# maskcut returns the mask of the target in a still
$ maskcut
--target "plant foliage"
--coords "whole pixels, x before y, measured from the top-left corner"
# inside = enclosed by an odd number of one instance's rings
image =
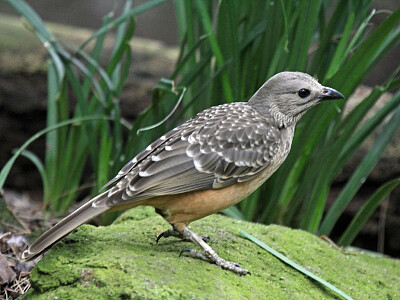
[[[45,200],[55,212],[65,211],[75,199],[82,182],[83,167],[88,160],[93,168],[94,194],[110,178],[116,174],[121,166],[153,140],[185,119],[210,106],[233,101],[245,101],[273,74],[284,70],[303,71],[317,77],[321,83],[339,90],[348,98],[380,59],[400,41],[400,8],[388,15],[382,24],[370,31],[368,25],[371,19],[377,12],[371,9],[371,0],[349,0],[327,1],[318,0],[214,1],[210,0],[174,1],[179,37],[180,54],[171,78],[161,80],[154,90],[152,103],[130,126],[121,116],[118,100],[126,79],[131,58],[130,40],[135,26],[134,16],[165,1],[153,0],[134,8],[128,0],[121,15],[117,17],[106,16],[100,29],[78,49],[72,49],[56,40],[37,14],[22,0],[4,0],[16,9],[32,26],[34,32],[51,54],[48,69],[48,113],[46,135],[46,158],[42,164],[33,153],[25,153],[38,168],[43,179]],[[360,127],[361,121],[383,93],[398,89],[400,82],[397,69],[394,74],[387,74],[387,80],[377,87],[349,114],[343,115],[345,101],[321,105],[306,114],[298,125],[290,155],[282,166],[259,190],[236,206],[225,211],[232,216],[265,223],[279,223],[301,228],[314,233],[329,234],[343,211],[362,185],[400,124],[400,92],[395,93],[390,101]],[[361,144],[391,114],[390,119],[385,125],[379,137],[325,215],[326,204],[332,182],[348,160]],[[400,183],[396,178],[374,192],[340,241],[346,245],[351,243],[365,221],[389,192]],[[99,60],[105,36],[115,28],[116,42],[107,66],[99,66]],[[25,144],[1,171],[0,188],[15,160],[26,148]],[[68,88],[72,88],[77,104],[72,108]],[[90,53],[84,52],[89,42],[95,44]],[[123,142],[123,130],[128,130],[128,140]],[[178,105],[180,109],[171,117]]]

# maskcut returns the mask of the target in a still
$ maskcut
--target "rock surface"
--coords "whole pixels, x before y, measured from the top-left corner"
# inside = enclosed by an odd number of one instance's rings
[[[239,235],[238,230],[242,229],[258,238],[281,253],[332,284],[355,299],[395,299],[400,297],[400,261],[358,253],[346,255],[338,251],[329,244],[315,236],[305,232],[275,225],[269,226],[235,220],[219,215],[214,215],[191,224],[191,229],[200,234],[208,234],[211,239],[209,243],[223,258],[240,262],[242,266],[249,269],[253,275],[242,277],[200,260],[178,256],[182,249],[195,246],[188,242],[183,242],[174,238],[162,239],[157,245],[155,241],[158,234],[168,228],[168,224],[149,207],[129,210],[108,227],[81,226],[77,231],[52,248],[46,256],[37,265],[31,275],[31,281],[33,288],[28,295],[28,299],[242,299],[339,299],[340,297],[285,264],[250,241]]]

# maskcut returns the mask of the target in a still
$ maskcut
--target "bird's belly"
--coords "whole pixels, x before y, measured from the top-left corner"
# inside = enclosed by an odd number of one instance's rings
[[[146,200],[143,204],[155,207],[166,220],[172,224],[181,223],[187,224],[193,221],[218,212],[239,202],[248,196],[253,192],[274,172],[268,167],[263,173],[251,180],[220,189],[192,192],[174,195],[161,196]]]

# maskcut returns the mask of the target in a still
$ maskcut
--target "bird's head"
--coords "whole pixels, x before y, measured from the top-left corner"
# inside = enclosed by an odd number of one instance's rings
[[[341,99],[345,98],[341,93],[331,88],[322,86],[315,78],[307,74],[299,72],[282,72],[275,75],[268,80],[264,84],[253,96],[248,103],[265,116],[272,116],[279,125],[287,127],[295,124],[306,111],[312,107],[325,100]]]

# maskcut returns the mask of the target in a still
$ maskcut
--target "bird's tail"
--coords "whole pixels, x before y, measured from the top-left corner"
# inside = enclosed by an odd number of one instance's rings
[[[48,248],[82,224],[109,209],[106,203],[108,196],[107,191],[92,199],[69,215],[60,221],[54,226],[39,237],[22,255],[22,260],[30,260],[36,257],[42,253]]]

